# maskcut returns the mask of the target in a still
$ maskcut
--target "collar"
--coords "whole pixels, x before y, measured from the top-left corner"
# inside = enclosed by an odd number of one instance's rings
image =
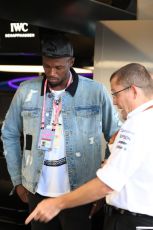
[[[78,75],[74,70],[73,68],[70,68],[70,73],[71,71],[73,82],[68,86],[70,87],[67,87],[65,91],[69,92],[71,95],[72,96],[74,96],[76,92],[78,85],[78,79],[79,81]],[[44,85],[46,78],[45,74],[42,81],[41,92],[41,96],[45,95],[44,94]],[[48,85],[47,83],[46,93],[50,93],[50,90]]]
[[[128,118],[129,118],[137,114],[146,110],[148,110],[146,109],[153,105],[153,100],[149,100],[149,101],[141,105],[128,114]]]

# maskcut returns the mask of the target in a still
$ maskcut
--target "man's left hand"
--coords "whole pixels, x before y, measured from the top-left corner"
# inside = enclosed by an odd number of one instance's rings
[[[52,219],[61,211],[59,207],[59,205],[58,198],[49,198],[47,199],[46,199],[40,202],[30,215],[29,215],[25,221],[25,224],[27,224],[31,222],[33,220],[47,223],[48,222]]]

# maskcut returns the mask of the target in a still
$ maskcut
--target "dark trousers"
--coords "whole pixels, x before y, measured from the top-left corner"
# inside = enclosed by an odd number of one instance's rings
[[[136,216],[129,214],[123,214],[116,212],[115,213],[113,212],[114,213],[109,214],[111,213],[106,214],[108,213],[105,214],[104,226],[103,230],[136,230],[136,226],[153,226],[153,217],[146,216],[144,215],[140,216]]]
[[[104,218],[104,211],[102,207],[95,215],[94,214],[91,220],[92,224],[92,230],[103,230]]]
[[[67,209],[62,211],[48,223],[44,223],[37,221],[32,221],[31,225],[32,229],[33,230],[91,230],[91,221],[88,217],[91,210],[91,204],[87,205],[81,206],[75,208]],[[42,195],[36,194],[34,195],[30,193],[29,196],[29,204],[30,212],[36,207],[38,203],[44,199],[46,197],[40,196]]]

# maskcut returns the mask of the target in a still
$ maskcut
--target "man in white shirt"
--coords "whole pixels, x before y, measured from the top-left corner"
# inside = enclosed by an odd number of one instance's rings
[[[106,215],[105,219],[104,230],[135,230],[137,226],[153,226],[153,195],[152,197],[153,185],[152,181],[153,175],[153,164],[152,141],[153,119],[153,80],[145,67],[137,63],[131,63],[121,68],[111,75],[110,82],[114,105],[117,105],[119,109],[123,109],[127,114],[127,119],[118,133],[112,146],[111,147],[111,155],[105,165],[97,171],[97,177],[74,191],[70,193],[54,199],[48,199],[38,204],[37,207],[26,220],[26,224],[33,219],[47,222],[60,212],[61,210],[88,203],[106,196]]]

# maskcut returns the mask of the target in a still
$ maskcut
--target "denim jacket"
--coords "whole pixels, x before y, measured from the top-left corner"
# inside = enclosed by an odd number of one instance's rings
[[[62,114],[64,130],[66,157],[71,191],[96,176],[96,170],[101,166],[101,147],[102,131],[107,142],[113,134],[119,129],[119,122],[117,114],[112,105],[111,100],[104,86],[98,82],[79,76],[71,69],[73,77],[73,82],[66,90],[62,97]],[[2,136],[4,151],[6,158],[8,170],[14,185],[22,184],[26,188],[32,193],[36,192],[38,183],[42,168],[44,159],[44,153],[42,150],[38,150],[38,143],[41,121],[43,98],[44,77],[37,77],[37,78],[23,82],[16,92],[6,116],[2,129]],[[53,97],[51,92],[47,88],[46,97],[46,112],[45,125],[49,124],[52,113],[52,105]],[[24,141],[23,151],[22,152],[20,141],[21,133],[23,133]]]

